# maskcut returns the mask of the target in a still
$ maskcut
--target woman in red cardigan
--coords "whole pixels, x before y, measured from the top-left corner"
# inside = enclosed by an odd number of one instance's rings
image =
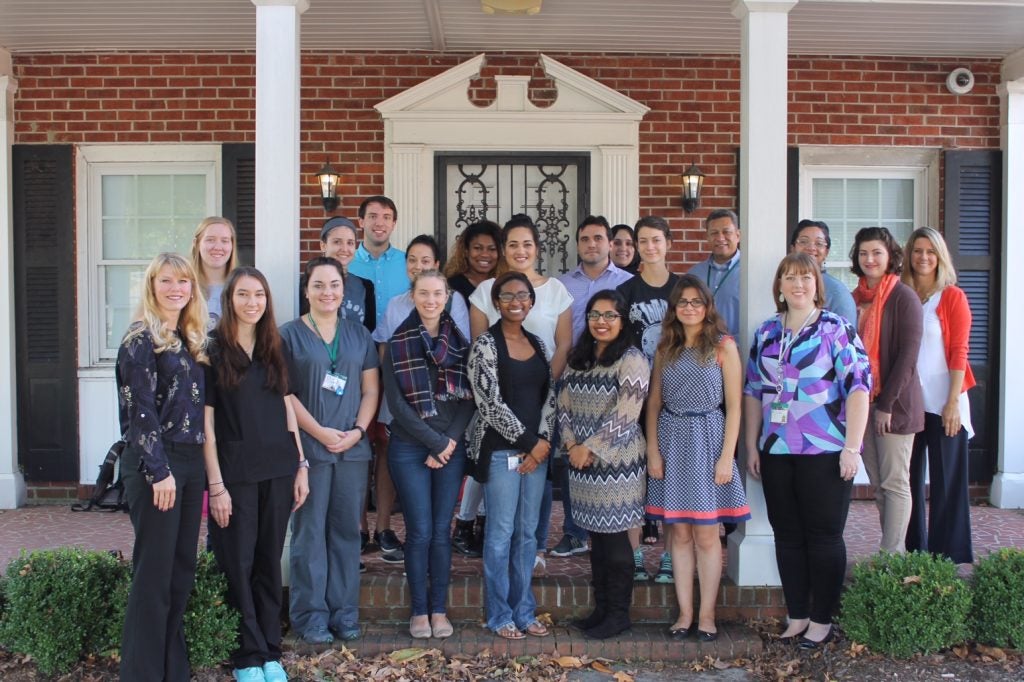
[[[858,308],[858,331],[869,357],[872,379],[868,427],[864,439],[863,461],[875,494],[882,530],[881,550],[895,553],[905,552],[905,538],[911,515],[910,462],[914,435],[925,427],[921,385],[916,371],[922,332],[922,306],[913,289],[900,281],[903,258],[902,249],[886,227],[866,227],[858,230],[850,255],[853,273],[860,277],[853,296]]]
[[[914,288],[923,305],[923,335],[917,366],[923,393],[925,416],[924,430],[915,436],[910,465],[912,512],[906,539],[906,550],[924,550],[948,557],[957,563],[973,563],[968,490],[968,441],[973,435],[967,390],[976,384],[967,357],[972,315],[965,293],[955,285],[957,280],[948,249],[941,235],[934,228],[922,227],[912,233],[903,251],[908,265],[902,276],[903,281]],[[931,489],[927,528],[925,520],[925,453],[926,449]]]

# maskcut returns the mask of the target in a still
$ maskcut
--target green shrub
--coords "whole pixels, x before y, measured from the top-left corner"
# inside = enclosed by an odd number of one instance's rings
[[[195,669],[215,666],[225,661],[238,646],[237,635],[240,618],[238,611],[226,603],[227,580],[217,565],[212,553],[201,552],[198,558],[195,584],[185,616],[185,633],[191,666]]]
[[[956,565],[949,560],[921,552],[906,554],[881,553],[854,566],[852,583],[843,594],[841,624],[847,636],[877,652],[905,658],[917,652],[927,653],[937,651],[965,641],[969,633],[968,621],[971,605],[971,594],[966,584],[957,577]]]
[[[974,604],[973,619],[976,639],[980,642],[1002,647],[1024,648],[1024,551],[1012,548],[1005,548],[990,554],[978,562],[974,570],[972,583]]]
[[[0,623],[0,643],[13,651],[31,655],[42,673],[49,674],[68,671],[81,657],[117,649],[127,592],[129,566],[110,554],[73,548],[62,548],[21,554],[9,564],[3,584],[4,613]]]

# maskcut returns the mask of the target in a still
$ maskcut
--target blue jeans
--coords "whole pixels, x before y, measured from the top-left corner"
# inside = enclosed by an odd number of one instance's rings
[[[513,450],[500,450],[493,453],[484,492],[488,513],[483,557],[487,627],[495,631],[512,624],[523,630],[535,621],[536,602],[531,587],[531,579],[537,544],[536,532],[547,475],[547,460],[529,474],[524,475],[515,470],[508,470],[508,460],[518,453]]]
[[[569,535],[582,542],[586,542],[588,538],[588,532],[577,525],[572,517],[572,503],[570,494],[568,457],[565,457],[552,464],[555,470],[555,474],[560,486],[562,498],[562,505],[564,514],[563,533]]]
[[[445,613],[451,566],[451,545],[450,534],[451,520],[465,468],[466,453],[461,441],[446,465],[439,469],[428,468],[424,463],[428,455],[428,448],[419,443],[403,440],[393,431],[388,448],[388,469],[402,503],[406,530],[404,548],[405,566],[413,616],[441,613]]]

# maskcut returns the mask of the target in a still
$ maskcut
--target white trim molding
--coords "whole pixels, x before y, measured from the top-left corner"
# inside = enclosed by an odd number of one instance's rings
[[[539,56],[544,71],[555,83],[558,98],[549,107],[538,107],[528,98],[529,76],[496,76],[497,98],[484,108],[469,100],[469,82],[478,77],[487,57],[482,53],[375,106],[385,122],[385,193],[395,201],[402,217],[392,241],[402,245],[417,233],[434,231],[434,155],[438,152],[585,152],[590,154],[591,212],[604,215],[612,222],[634,222],[639,212],[639,123],[650,108],[544,55]]]

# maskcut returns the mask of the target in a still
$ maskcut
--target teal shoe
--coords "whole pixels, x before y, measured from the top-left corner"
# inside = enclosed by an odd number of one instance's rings
[[[286,672],[279,661],[268,661],[263,666],[263,675],[265,682],[288,682],[288,677]]]
[[[265,682],[263,668],[254,666],[241,669],[234,669],[232,674],[236,682]]]
[[[671,555],[667,552],[662,554],[658,572],[654,579],[655,583],[666,584],[674,584],[674,579],[672,561]]]

